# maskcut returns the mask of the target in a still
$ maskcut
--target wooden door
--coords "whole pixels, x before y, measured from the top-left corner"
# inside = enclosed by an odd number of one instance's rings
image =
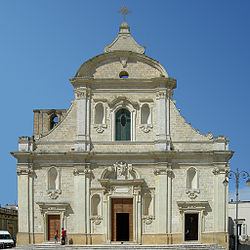
[[[54,241],[54,235],[56,230],[58,230],[58,240],[60,240],[60,215],[48,215],[48,241]]]
[[[133,241],[133,199],[131,198],[115,198],[111,200],[111,240],[114,241]]]

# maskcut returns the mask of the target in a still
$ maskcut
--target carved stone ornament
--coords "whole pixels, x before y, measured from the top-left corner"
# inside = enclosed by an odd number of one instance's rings
[[[115,163],[114,166],[116,173],[117,179],[120,180],[124,180],[128,178],[129,171],[132,171],[132,165],[128,164],[124,161],[119,161]]]
[[[100,225],[103,219],[103,217],[101,216],[91,216],[90,219],[95,225]]]
[[[120,57],[120,63],[122,64],[123,68],[126,68],[128,59],[127,57]]]
[[[172,169],[166,168],[158,168],[154,170],[154,174],[157,175],[163,175],[172,174],[173,170],[172,172]]]
[[[142,124],[138,127],[145,133],[147,133],[154,127],[150,124]]]
[[[142,216],[144,217],[142,218],[144,223],[148,225],[152,223],[152,221],[156,218],[154,216],[150,215],[146,216]]]
[[[88,168],[81,169],[75,168],[73,169],[73,173],[75,176],[80,175],[91,175],[92,174],[92,170],[91,169],[87,167]]]
[[[167,93],[163,91],[159,92],[157,92],[156,97],[156,99],[163,99],[167,97]]]
[[[94,124],[94,128],[96,129],[97,133],[103,133],[105,128],[107,128],[107,125],[105,124]]]
[[[208,139],[212,140],[213,139],[213,135],[212,132],[209,132],[205,135],[209,138]]]
[[[198,195],[200,192],[200,190],[198,189],[188,189],[190,190],[186,190],[186,193],[190,199],[195,199]]]
[[[81,99],[86,98],[87,94],[86,90],[84,89],[85,90],[79,89],[75,89],[74,91],[77,99]]]
[[[223,169],[221,169],[217,167],[214,167],[212,171],[213,174],[216,175],[221,174],[225,174],[230,170],[228,169],[221,168]]]
[[[53,190],[47,190],[47,192],[48,196],[52,199],[57,199],[60,194],[61,194],[61,190],[57,189]]]
[[[34,172],[32,169],[26,168],[17,168],[16,171],[17,175],[32,175]]]

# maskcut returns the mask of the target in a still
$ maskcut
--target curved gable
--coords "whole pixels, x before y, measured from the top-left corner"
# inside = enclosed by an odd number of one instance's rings
[[[159,62],[151,58],[144,55],[133,52],[126,52],[122,51],[118,52],[113,52],[101,54],[93,58],[82,64],[75,77],[93,77],[94,79],[98,79],[102,78],[107,79],[120,79],[120,74],[123,70],[128,73],[128,78],[137,79],[147,79],[159,77],[163,76],[168,77],[167,72]]]

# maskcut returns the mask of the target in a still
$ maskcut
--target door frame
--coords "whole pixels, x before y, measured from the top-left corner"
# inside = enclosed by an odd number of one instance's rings
[[[183,212],[182,221],[182,230],[183,242],[186,243],[190,243],[194,242],[197,243],[201,241],[202,222],[202,216],[201,211],[196,210],[192,210],[190,211],[185,211]],[[198,239],[196,240],[185,240],[185,218],[186,214],[198,214]]]
[[[131,239],[128,241],[125,242],[134,242],[135,235],[134,233],[135,227],[134,220],[135,222],[134,217],[134,201],[133,197],[112,197],[110,201],[110,241],[113,242],[117,242],[117,240],[115,241],[112,240],[112,229],[115,230],[117,230],[117,222],[116,224],[116,228],[115,228],[113,223],[115,222],[112,223],[112,218],[114,218],[112,202],[112,200],[117,199],[117,200],[128,199],[132,200],[132,230],[133,230],[132,233],[132,239]],[[129,214],[130,216],[130,213]],[[130,234],[129,235],[130,237]]]
[[[60,237],[59,237],[61,234],[61,227],[62,229],[61,224],[61,215],[59,214],[47,214],[46,218],[47,216],[47,219],[46,228],[47,226],[46,231],[46,237],[48,242],[49,240],[49,219],[48,221],[49,216],[53,216],[55,215],[59,216],[59,221],[60,223],[58,235],[58,241],[60,241]]]
[[[111,210],[112,209],[111,204],[111,199],[114,198],[132,198],[133,200],[133,238],[131,242],[139,244],[141,244],[142,237],[142,229],[141,231],[142,226],[141,205],[141,203],[140,192],[135,192],[134,195],[108,195],[105,203],[104,204],[104,211],[106,211],[107,216],[104,216],[104,220],[106,230],[105,235],[106,240],[105,238],[106,243],[112,243],[111,238],[111,232],[112,234],[111,227],[111,222],[112,224],[111,217],[112,217]]]

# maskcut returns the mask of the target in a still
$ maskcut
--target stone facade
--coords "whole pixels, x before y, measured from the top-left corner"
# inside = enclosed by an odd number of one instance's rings
[[[116,39],[110,45],[106,46],[103,53],[85,62],[70,81],[74,87],[75,99],[68,110],[34,110],[34,137],[19,137],[19,151],[10,153],[17,159],[19,222],[18,244],[37,243],[51,240],[51,215],[59,215],[59,224],[67,229],[68,237],[75,244],[104,244],[119,241],[129,241],[140,244],[170,244],[187,242],[216,243],[228,247],[227,219],[228,187],[223,184],[225,172],[229,170],[228,162],[234,153],[228,149],[228,138],[221,136],[214,138],[211,132],[203,135],[184,120],[172,99],[173,92],[176,87],[176,80],[169,77],[166,71],[160,63],[144,54],[144,48],[137,44],[130,34],[129,26],[124,22]],[[124,109],[129,115],[127,122],[128,139],[117,139],[118,129],[119,124],[117,114]],[[127,232],[120,232],[121,220],[124,226],[128,222]],[[118,199],[117,214],[113,202]],[[129,214],[129,219],[124,219],[125,214]]]

